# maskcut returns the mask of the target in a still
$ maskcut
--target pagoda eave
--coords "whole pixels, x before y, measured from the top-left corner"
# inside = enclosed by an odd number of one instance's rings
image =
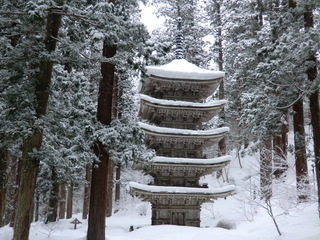
[[[152,75],[145,79],[145,82],[142,89],[141,88],[141,93],[151,96],[155,97],[162,96],[167,99],[172,99],[179,100],[183,96],[188,96],[187,92],[193,92],[192,96],[190,96],[190,101],[198,101],[202,99],[205,99],[214,93],[219,85],[223,78],[221,77],[214,79],[203,79],[199,80],[191,79],[175,79],[156,76]]]
[[[226,100],[217,100],[209,102],[203,102],[197,103],[193,102],[183,101],[170,100],[160,99],[154,98],[144,94],[140,94],[140,99],[145,101],[149,103],[150,104],[163,106],[168,107],[184,107],[189,108],[204,109],[208,110],[215,107],[220,107],[225,105],[228,101]]]
[[[218,164],[205,164],[205,165],[200,163],[196,164],[197,163],[188,164],[170,163],[159,163],[155,162],[151,164],[151,170],[147,170],[148,172],[152,171],[152,169],[160,168],[165,170],[166,169],[170,169],[175,170],[173,169],[178,169],[182,168],[190,170],[194,169],[195,171],[198,169],[202,169],[209,173],[220,170],[229,164],[229,160],[228,162],[226,162]]]
[[[214,78],[196,79],[188,78],[187,76],[181,77],[175,77],[177,78],[169,77],[165,77],[159,76],[152,74],[150,74],[148,75],[149,79],[155,80],[166,81],[170,81],[174,80],[176,82],[189,82],[202,84],[206,84],[216,82],[220,83],[220,81],[224,78],[220,76]]]
[[[203,123],[208,121],[218,114],[222,110],[224,106],[227,101],[223,100],[206,103],[198,103],[182,101],[165,100],[157,99],[147,96],[141,94],[141,105],[139,115],[141,119],[148,120],[152,123],[156,123],[161,126],[168,126],[172,127],[174,121],[176,125],[187,126],[191,126],[196,124],[199,127]]]
[[[202,138],[207,139],[205,138],[223,137],[223,135],[229,131],[229,127],[223,127],[212,130],[197,130],[197,131],[186,129],[170,128],[164,127],[160,127],[140,122],[138,124],[145,133],[148,134],[155,136],[167,136],[181,138],[191,137],[198,138]]]
[[[161,178],[170,178],[174,175],[174,178],[185,177],[178,174],[182,171],[190,177],[188,178],[196,177],[198,178],[209,174],[213,172],[214,171],[218,171],[227,166],[229,162],[224,163],[211,165],[207,164],[208,165],[192,164],[186,165],[178,164],[174,164],[152,163],[150,168],[145,169],[145,172],[149,173],[152,176],[160,179]],[[164,172],[166,173],[163,177],[162,174],[160,174]]]
[[[192,205],[197,205],[214,200],[214,199],[223,198],[230,196],[235,190],[235,186],[232,185],[220,188],[213,189],[213,190],[206,188],[200,188],[178,187],[156,186],[139,184],[134,182],[130,182],[130,192],[131,194],[140,198],[143,200],[151,202],[153,204],[171,205],[173,204],[178,206],[181,205],[185,206]]]
[[[137,164],[133,167],[137,170],[143,170],[148,173],[152,175],[157,177],[162,175],[161,172],[167,172],[170,176],[174,176],[179,177],[177,173],[183,170],[183,172],[189,172],[189,175],[195,175],[196,177],[200,177],[209,174],[214,171],[218,171],[229,164],[231,160],[231,156],[225,156],[217,158],[208,159],[186,158],[178,158],[164,157],[156,156],[152,163],[144,164]]]

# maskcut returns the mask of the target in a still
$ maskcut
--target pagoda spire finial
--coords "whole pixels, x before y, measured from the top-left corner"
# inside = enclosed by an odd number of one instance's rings
[[[183,41],[182,24],[182,18],[180,17],[179,16],[177,20],[178,22],[177,28],[176,41],[176,49],[175,51],[176,59],[183,59],[184,57],[184,52]]]

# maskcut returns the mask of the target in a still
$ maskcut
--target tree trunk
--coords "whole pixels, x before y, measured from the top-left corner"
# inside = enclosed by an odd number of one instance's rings
[[[215,6],[217,14],[217,20],[216,18],[218,28],[217,33],[217,39],[215,43],[215,44],[218,48],[218,61],[219,71],[223,71],[223,55],[222,36],[222,32],[221,27],[222,29],[221,14],[221,8],[220,3],[216,0],[215,5]],[[219,142],[218,144],[219,148],[219,156],[222,156],[226,154],[226,141],[224,136]],[[224,81],[223,79],[220,83],[219,88],[219,99],[224,99]],[[222,110],[220,114],[220,118],[221,117],[223,121],[225,121],[224,110]]]
[[[89,210],[90,194],[90,189],[91,173],[91,169],[89,165],[87,165],[86,168],[85,184],[84,189],[84,195],[83,208],[83,212],[82,217],[83,219],[87,219]]]
[[[106,217],[108,217],[112,216],[113,203],[113,199],[114,171],[114,165],[113,161],[109,161],[108,166],[108,171],[107,188],[106,193],[107,191],[107,200],[106,213]],[[113,82],[112,99],[112,110],[111,119],[113,120],[117,118],[118,112],[117,106],[118,104],[118,77],[114,76]]]
[[[294,104],[293,107],[294,114],[293,117],[294,133],[295,155],[296,178],[297,183],[298,199],[300,202],[308,198],[307,189],[307,185],[309,184],[308,175],[308,171],[306,155],[305,133],[304,126],[304,117],[303,102],[304,101],[300,100]]]
[[[105,240],[105,217],[107,201],[107,195],[106,191],[108,168],[107,170],[108,162],[110,161],[108,153],[104,150],[104,146],[100,143],[96,143],[94,147],[94,153],[98,156],[100,161],[93,166],[92,171],[91,188],[89,209],[88,230],[87,236],[87,240]]]
[[[107,186],[106,192],[107,196],[106,217],[108,217],[112,216],[113,198],[113,184],[114,172],[113,174],[114,168],[114,163],[111,161],[109,161],[107,168],[108,168],[108,172],[107,177],[108,175],[107,183],[106,188]]]
[[[19,160],[13,160],[12,163],[12,168],[11,170],[13,183],[12,190],[10,198],[11,198],[11,209],[9,217],[10,217],[10,227],[14,227],[15,218],[16,214],[16,211],[18,196],[20,185],[19,186],[20,178],[20,174],[19,174],[21,170],[21,165]]]
[[[55,167],[52,167],[52,171],[51,169],[52,174],[51,177],[52,187],[50,191],[49,207],[48,220],[49,222],[53,222],[57,221],[58,214],[58,210],[59,192],[59,185],[57,181],[57,176]]]
[[[265,140],[260,153],[260,181],[261,195],[261,199],[265,199],[267,200],[271,198],[272,194],[272,141],[270,137],[269,139]]]
[[[6,196],[5,194],[6,200],[5,198],[6,204],[5,209],[5,213],[3,221],[4,221],[4,225],[6,225],[10,223],[10,227],[14,226],[13,220],[14,222],[14,212],[16,203],[18,186],[17,185],[18,173],[17,175],[18,168],[18,164],[16,159],[12,158],[11,157],[9,153],[7,153],[6,159],[7,163],[6,182]]]
[[[6,152],[0,150],[0,227],[3,227],[5,224],[5,220],[6,202],[6,179],[7,163]]]
[[[288,4],[289,8],[296,8],[296,2],[293,0],[288,0]]]
[[[22,150],[20,178],[19,191],[17,203],[16,215],[15,219],[13,240],[27,240],[29,236],[29,231],[33,212],[34,196],[39,165],[39,159],[29,156],[30,153],[34,151],[34,149],[38,149],[42,146],[43,133],[43,129],[36,129],[30,137],[23,141]],[[49,92],[49,87],[50,87],[53,62],[49,61],[41,61],[39,68],[39,73],[37,76],[37,80],[35,84],[35,98],[37,102],[35,109],[38,118],[40,118],[46,114]],[[46,29],[45,45],[46,49],[49,53],[55,50],[59,30],[61,22],[61,14],[56,12],[61,10],[61,8],[51,8],[48,13]]]
[[[282,141],[282,151],[284,158],[287,158],[288,150],[288,137],[289,127],[288,116],[288,112],[286,112],[284,116],[284,120],[283,120],[281,129],[282,135],[281,137]]]
[[[122,165],[118,164],[116,170],[116,178],[115,193],[115,200],[117,203],[120,199],[120,188],[121,190],[120,186],[121,170],[121,166]]]
[[[41,194],[37,193],[36,194],[35,201],[36,199],[35,206],[34,220],[35,222],[39,221],[39,217],[40,201],[40,195]]]
[[[87,240],[105,240],[105,217],[107,201],[107,194],[106,192],[108,180],[108,171],[109,161],[111,161],[109,154],[104,148],[103,143],[97,142],[94,147],[94,152],[100,161],[93,164],[91,185],[90,202],[88,225]],[[107,125],[111,123],[113,112],[113,87],[115,76],[115,65],[109,62],[105,61],[101,63],[101,68],[102,78],[99,83],[99,89],[97,113],[97,118],[102,124]],[[116,53],[116,46],[108,43],[106,38],[103,45],[103,56],[107,58],[113,57]]]
[[[71,181],[68,187],[67,200],[67,214],[66,218],[68,219],[72,218],[73,210],[73,199],[74,183],[72,182]]]
[[[39,166],[39,161],[35,159],[28,156],[32,149],[36,148],[41,146],[42,136],[42,131],[33,134],[33,136],[26,140],[23,145],[23,152],[21,160],[19,163],[21,170],[19,171],[20,181],[17,201],[15,213],[14,229],[14,233],[13,240],[27,240],[29,235],[29,230],[31,222],[33,212],[34,196],[36,186],[36,182]]]
[[[281,131],[275,134],[274,149],[275,149],[274,164],[274,174],[276,178],[280,178],[287,169],[288,168],[287,159],[287,149],[288,135],[287,137],[288,130],[287,119],[283,119],[283,122],[281,126]],[[286,117],[287,115],[283,116]]]
[[[281,148],[282,142],[282,134],[278,132],[274,135],[274,146],[275,150],[274,161],[274,169],[273,173],[276,178],[280,178],[280,177],[284,171],[282,168],[282,164],[284,160],[282,154],[282,146]]]
[[[309,103],[311,115],[311,122],[313,130],[314,151],[315,159],[315,166],[316,176],[318,195],[318,211],[320,217],[320,107],[319,90],[317,90],[309,96]],[[307,60],[315,64],[307,70],[308,79],[311,83],[316,79],[317,75],[317,63],[316,56],[314,55]],[[314,27],[313,16],[313,9],[309,9],[309,11],[305,12],[304,15],[305,26],[306,30]]]
[[[66,198],[67,200],[66,193],[66,188],[65,184],[60,184],[60,192],[59,196],[60,194],[59,207],[59,219],[65,219],[66,213],[65,215],[66,211]]]

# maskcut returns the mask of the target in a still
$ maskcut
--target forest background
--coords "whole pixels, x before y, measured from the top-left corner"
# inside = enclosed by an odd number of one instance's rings
[[[11,1],[1,0],[0,26],[0,227],[9,224],[14,228],[14,240],[28,239],[30,222],[41,220],[50,222],[72,217],[74,201],[81,198],[83,202],[83,218],[89,218],[87,239],[105,239],[105,216],[110,216],[126,191],[124,185],[130,178],[132,165],[139,161],[150,161],[154,153],[144,147],[142,133],[137,124],[138,106],[136,96],[137,86],[145,74],[145,66],[167,63],[174,58],[177,17],[182,17],[186,60],[201,67],[225,71],[227,75],[213,99],[226,98],[229,102],[221,117],[208,123],[205,128],[226,125],[231,127],[231,134],[219,143],[219,152],[228,152],[235,149],[241,154],[260,153],[259,195],[267,204],[272,197],[273,180],[284,177],[288,164],[286,160],[289,151],[295,155],[296,191],[297,202],[314,201],[310,192],[308,164],[314,167],[314,173],[317,180],[317,200],[320,204],[320,161],[319,50],[320,46],[319,15],[320,2],[316,0],[298,1],[264,0],[231,1],[213,0],[137,1],[133,0],[85,1],[40,1]],[[139,6],[141,2],[145,4],[152,4],[164,21],[163,26],[153,31],[151,36],[140,21]],[[294,145],[290,146],[287,139],[289,128],[294,131]],[[311,126],[311,139],[306,138],[305,129],[307,125]],[[309,140],[313,146],[313,151],[308,152],[306,146]]]

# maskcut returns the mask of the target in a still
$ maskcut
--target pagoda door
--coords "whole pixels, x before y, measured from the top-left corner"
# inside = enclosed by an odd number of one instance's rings
[[[171,219],[171,224],[176,225],[185,225],[185,213],[183,212],[172,212]]]

